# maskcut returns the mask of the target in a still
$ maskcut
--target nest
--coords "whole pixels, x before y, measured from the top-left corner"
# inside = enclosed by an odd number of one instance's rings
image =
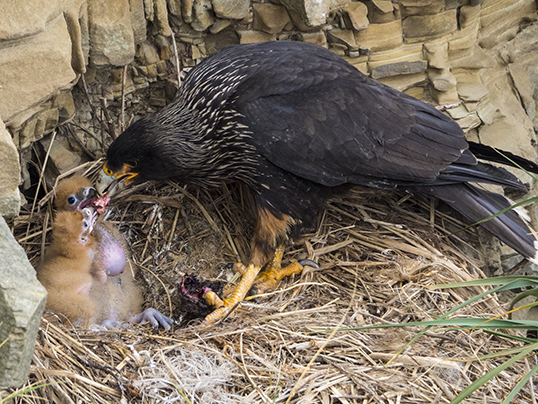
[[[478,287],[431,291],[427,286],[481,278],[481,254],[473,247],[481,244],[474,230],[446,237],[463,225],[450,213],[442,213],[427,202],[396,193],[358,190],[327,205],[316,234],[310,234],[287,249],[284,262],[306,257],[318,261],[320,269],[306,268],[301,275],[284,281],[276,291],[244,302],[229,318],[208,328],[197,321],[186,322],[178,302],[177,288],[184,273],[193,273],[205,279],[231,280],[227,263],[247,260],[254,219],[252,198],[240,185],[231,185],[207,192],[168,183],[144,185],[114,201],[106,215],[119,227],[130,245],[131,261],[144,288],[146,305],[174,318],[177,323],[169,333],[137,325],[123,330],[85,330],[43,319],[27,383],[15,401],[22,403],[62,402],[129,403],[446,403],[481,375],[502,363],[502,358],[476,361],[477,356],[516,346],[505,340],[479,330],[432,329],[412,344],[406,345],[421,329],[417,327],[353,330],[348,328],[434,319],[484,289]],[[14,233],[34,265],[38,263],[49,238],[51,217],[50,194],[37,205],[34,214],[24,214],[12,224]],[[469,398],[468,403],[500,402],[528,368],[524,360],[507,369]],[[503,313],[503,305],[492,296],[454,314],[489,318]],[[526,387],[517,399],[529,403],[532,392]],[[77,171],[91,174],[98,165],[92,162]]]

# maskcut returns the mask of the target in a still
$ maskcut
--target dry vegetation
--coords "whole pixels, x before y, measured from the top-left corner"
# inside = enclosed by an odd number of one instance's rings
[[[440,213],[429,204],[399,194],[361,191],[330,203],[317,231],[289,248],[284,260],[308,257],[319,262],[320,269],[307,268],[300,277],[285,281],[276,292],[247,301],[222,323],[207,328],[196,322],[184,325],[176,293],[182,274],[195,273],[205,278],[230,279],[226,263],[246,259],[253,222],[252,200],[239,186],[230,186],[209,192],[168,184],[141,186],[113,202],[107,217],[119,225],[131,248],[133,269],[146,289],[146,304],[173,316],[178,322],[170,333],[137,326],[120,330],[84,330],[43,319],[27,385],[36,387],[15,399],[17,403],[61,402],[66,403],[327,403],[446,403],[471,382],[502,362],[503,358],[477,361],[475,357],[513,346],[508,342],[479,330],[464,331],[434,328],[409,346],[405,346],[421,329],[417,327],[333,331],[337,329],[434,319],[482,290],[477,288],[430,291],[427,286],[484,277],[475,258],[481,255],[469,245],[481,245],[473,230],[454,237],[443,237],[462,225],[449,214]],[[49,198],[43,198],[33,215],[24,214],[13,224],[14,232],[34,265],[38,262],[48,239],[52,212]],[[528,361],[521,361],[471,396],[468,403],[499,403],[529,367]],[[487,298],[455,314],[489,317],[503,313],[503,307],[495,298]],[[516,400],[530,403],[533,393],[527,386]],[[81,167],[79,172],[95,172],[96,163]],[[393,355],[404,346],[403,355]]]

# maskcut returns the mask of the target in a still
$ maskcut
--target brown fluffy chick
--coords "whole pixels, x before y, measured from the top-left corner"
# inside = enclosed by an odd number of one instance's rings
[[[88,324],[96,309],[95,301],[90,295],[95,280],[91,273],[91,269],[95,250],[97,244],[95,238],[91,234],[98,215],[89,208],[85,208],[81,211],[71,212],[58,212],[52,227],[52,243],[48,249],[44,262],[37,270],[37,277],[47,290],[48,294],[46,305],[46,309],[66,316],[71,322]]]
[[[90,311],[90,324],[103,325],[107,327],[119,325],[125,322],[140,323],[150,322],[154,327],[161,326],[168,329],[173,321],[153,308],[142,311],[143,301],[141,289],[136,283],[131,270],[124,270],[128,261],[128,250],[124,239],[119,231],[113,224],[98,219],[94,225],[90,237],[92,241],[92,258],[89,271],[92,281],[89,296],[91,300]],[[58,216],[62,216],[66,213],[74,213],[94,208],[97,212],[104,211],[104,207],[108,201],[104,198],[98,196],[89,179],[80,175],[61,181],[56,194],[55,205],[58,211]],[[52,310],[65,314],[66,308],[61,306],[61,310]]]

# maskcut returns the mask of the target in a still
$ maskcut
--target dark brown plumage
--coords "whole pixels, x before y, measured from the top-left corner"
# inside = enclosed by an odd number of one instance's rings
[[[270,42],[225,48],[191,70],[172,103],[156,114],[146,116],[132,125],[111,144],[101,178],[102,189],[113,179],[126,185],[147,180],[173,180],[198,186],[213,186],[225,181],[242,181],[251,189],[258,207],[258,220],[253,239],[250,261],[239,288],[208,321],[221,317],[238,301],[242,299],[262,266],[270,260],[275,250],[286,242],[287,237],[313,226],[327,196],[333,195],[341,184],[353,184],[385,189],[396,188],[441,199],[474,222],[511,205],[503,196],[485,191],[469,182],[490,183],[525,190],[524,186],[506,170],[476,160],[458,124],[427,104],[370,79],[330,51],[311,44],[292,42]],[[536,240],[523,220],[513,211],[485,223],[484,227],[527,258],[536,260]],[[280,259],[273,268],[280,268]]]

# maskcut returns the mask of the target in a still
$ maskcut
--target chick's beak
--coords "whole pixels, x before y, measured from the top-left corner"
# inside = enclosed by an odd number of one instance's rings
[[[107,166],[106,162],[99,174],[95,187],[100,194],[107,192],[109,197],[111,197],[133,182],[138,173],[131,171],[133,166],[124,163],[120,170],[116,171],[112,171]]]

